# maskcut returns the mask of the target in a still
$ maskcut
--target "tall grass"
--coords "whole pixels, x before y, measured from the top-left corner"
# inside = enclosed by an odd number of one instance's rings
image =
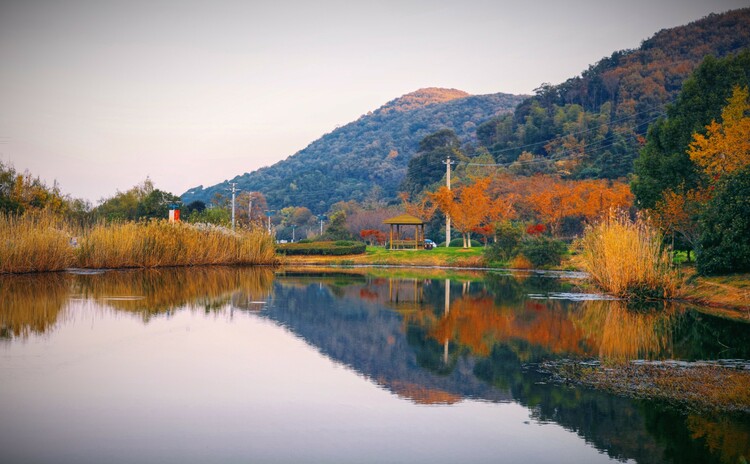
[[[670,256],[662,245],[662,238],[658,230],[650,225],[646,219],[639,217],[633,222],[625,213],[611,215],[597,224],[588,227],[581,242],[582,248],[581,258],[583,266],[600,288],[607,292],[619,297],[628,299],[669,298],[676,296],[678,289],[678,278],[676,272],[671,266]]]
[[[43,211],[27,213],[21,216],[0,214],[0,273],[24,273],[62,270],[73,265],[76,259],[74,250],[70,243],[72,235],[71,229],[62,219],[48,212]]]
[[[277,260],[274,249],[273,238],[260,228],[232,231],[221,227],[176,223],[161,220],[135,223],[130,222],[109,224],[99,224],[84,232],[78,252],[78,262],[81,268],[149,268],[165,266],[181,266],[215,264],[275,264]]]
[[[49,212],[35,212],[22,215],[0,215],[0,273],[21,273],[63,270],[70,267],[93,268],[150,268],[166,266],[182,266],[216,264],[276,264],[278,259],[275,253],[273,238],[261,228],[233,231],[216,226],[179,223],[155,220],[147,222],[102,223],[83,229],[71,225],[61,218]]]

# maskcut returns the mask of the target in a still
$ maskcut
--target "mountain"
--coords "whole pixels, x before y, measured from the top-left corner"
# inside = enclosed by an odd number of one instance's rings
[[[521,163],[527,173],[554,172],[573,178],[620,178],[630,174],[649,126],[664,115],[665,108],[680,92],[683,82],[707,56],[724,57],[750,46],[750,7],[709,16],[686,25],[660,31],[636,49],[618,51],[594,64],[581,74],[558,85],[542,84],[531,98],[505,94],[472,96],[455,89],[422,89],[396,99],[348,124],[325,135],[294,155],[271,166],[231,179],[244,191],[262,191],[272,209],[293,205],[306,206],[318,214],[324,212],[334,203],[342,200],[393,199],[405,175],[408,161],[415,155],[420,139],[444,128],[453,129],[463,144],[475,149],[485,147],[498,163],[511,164],[524,152],[528,152]],[[207,188],[199,186],[182,194],[183,203],[197,200],[208,202],[218,193],[226,196],[230,180]]]
[[[536,95],[520,104],[512,115],[502,116],[487,122],[478,128],[479,141],[501,163],[513,163],[524,150],[538,157],[553,160],[572,177],[618,178],[631,173],[645,134],[650,124],[664,114],[665,106],[676,98],[684,81],[707,56],[722,57],[739,51],[750,46],[750,7],[721,14],[713,14],[687,25],[663,30],[643,42],[638,49],[619,51],[591,66],[580,75],[555,86],[544,84],[536,90]]]
[[[501,114],[508,113],[526,97],[501,93],[475,96],[456,89],[427,88],[418,90],[391,101],[354,121],[325,135],[294,155],[271,166],[262,168],[213,186],[192,188],[181,196],[185,204],[198,199],[207,203],[218,193],[225,196],[231,182],[236,182],[238,188],[244,191],[260,191],[266,196],[270,209],[277,209],[290,205],[305,206],[317,213],[325,212],[334,203],[344,200],[364,200],[370,197],[391,199],[396,197],[398,187],[405,175],[408,162],[414,155],[422,138],[444,128],[453,129],[464,143],[475,143],[477,125]]]

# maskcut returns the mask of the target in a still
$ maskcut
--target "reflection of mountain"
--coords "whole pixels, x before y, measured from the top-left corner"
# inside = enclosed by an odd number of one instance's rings
[[[342,285],[341,278],[320,279],[315,283],[301,284],[305,281],[294,277],[278,277],[274,292],[274,298],[263,315],[287,327],[331,359],[351,367],[356,371],[401,396],[410,398],[419,403],[451,403],[456,401],[456,397],[482,398],[494,401],[510,401],[508,392],[493,387],[473,376],[473,360],[469,358],[461,359],[453,370],[445,375],[440,375],[420,367],[418,356],[410,346],[407,336],[404,332],[402,317],[379,302],[360,298],[360,293],[363,289],[376,290],[365,282]]]
[[[722,458],[746,455],[741,439],[750,435],[750,425],[746,419],[690,419],[658,402],[627,399],[602,392],[549,384],[545,375],[537,372],[534,362],[552,356],[616,354],[616,359],[636,353],[672,352],[671,336],[682,331],[673,328],[686,317],[674,318],[674,310],[661,315],[651,312],[629,312],[619,305],[608,311],[607,302],[590,305],[528,299],[524,295],[540,293],[538,283],[555,292],[551,281],[520,283],[511,277],[496,278],[490,285],[480,282],[468,284],[450,283],[450,295],[446,295],[446,281],[417,279],[351,278],[341,275],[311,279],[298,276],[277,277],[273,300],[263,315],[285,326],[334,361],[342,363],[399,396],[420,404],[453,404],[465,397],[493,401],[513,400],[529,408],[533,417],[541,422],[553,422],[572,431],[612,458],[647,463],[671,462],[698,463],[727,462]],[[714,320],[700,331],[712,333],[739,333],[744,327],[730,329]],[[507,304],[498,304],[497,294],[508,295]],[[451,303],[446,313],[446,296]]]

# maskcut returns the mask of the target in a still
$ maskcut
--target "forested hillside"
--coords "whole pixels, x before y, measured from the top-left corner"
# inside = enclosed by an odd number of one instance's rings
[[[466,161],[479,154],[481,163],[496,163],[509,166],[514,174],[529,175],[537,173],[555,174],[571,178],[621,178],[633,172],[633,163],[644,143],[648,128],[665,114],[665,107],[676,98],[684,81],[707,56],[724,57],[750,47],[750,7],[721,14],[714,14],[687,25],[660,31],[636,49],[619,51],[591,66],[580,75],[558,85],[542,84],[532,98],[503,94],[472,96],[454,89],[424,89],[403,96],[345,126],[325,135],[288,159],[232,179],[244,191],[262,191],[271,210],[291,205],[305,206],[317,213],[325,212],[333,204],[341,200],[395,199],[398,191],[405,188],[414,195],[435,180],[430,177],[415,180],[407,177],[407,167],[425,137],[443,129],[453,130],[463,152],[460,159]],[[209,188],[195,187],[182,195],[183,203],[198,200],[209,202],[216,194],[227,195],[229,185],[227,181]]]
[[[364,201],[368,198],[395,198],[399,185],[404,178],[408,161],[416,154],[420,140],[442,128],[453,129],[463,143],[476,143],[476,125],[510,111],[526,97],[500,93],[491,95],[471,96],[464,92],[453,89],[428,88],[419,90],[396,99],[348,124],[325,135],[294,155],[271,166],[238,176],[231,180],[243,191],[261,191],[265,194],[270,208],[275,209],[290,205],[305,206],[316,212],[325,212],[334,202],[350,200]],[[196,187],[181,195],[184,203],[201,200],[207,203],[217,194],[227,195],[229,181],[208,188]]]
[[[684,81],[706,56],[723,57],[750,46],[750,8],[720,14],[714,14],[685,26],[660,31],[635,50],[619,51],[593,65],[580,75],[555,86],[544,84],[536,90],[537,94],[520,105],[513,114],[496,118],[480,126],[478,133],[480,141],[500,164],[514,162],[525,151],[524,160],[534,160],[540,171],[564,173],[575,177],[616,178],[629,174],[650,124],[663,114],[666,104],[674,100]]]

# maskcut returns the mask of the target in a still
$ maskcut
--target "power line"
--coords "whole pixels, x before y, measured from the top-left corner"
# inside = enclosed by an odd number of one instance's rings
[[[522,149],[548,143],[552,141],[573,135],[578,135],[597,130],[603,126],[615,124],[635,118],[640,115],[653,112],[654,109],[662,107],[661,105],[657,106],[656,105],[645,110],[617,119],[609,121],[605,123],[601,123],[596,126],[583,130],[569,133],[549,139],[524,145],[495,150],[488,150],[489,153],[495,155],[503,153]],[[654,116],[647,121],[653,121],[666,114],[664,111],[660,111]],[[642,123],[635,126],[636,127],[642,125]]]
[[[575,149],[567,149],[557,153],[555,156],[546,158],[538,158],[530,160],[517,160],[512,162],[502,163],[483,163],[461,162],[458,164],[469,166],[484,166],[507,167],[520,164],[522,165],[549,162],[564,159],[569,154],[574,153],[578,150],[593,148],[601,149],[610,147],[616,144],[618,141],[610,140],[608,136],[600,140],[586,144],[581,145]],[[632,131],[640,126],[647,125],[657,119],[662,115],[657,115],[639,124],[626,128]],[[571,134],[566,135],[537,143],[549,143],[554,141],[561,140]],[[627,132],[622,130],[613,130],[614,133],[621,134]]]

